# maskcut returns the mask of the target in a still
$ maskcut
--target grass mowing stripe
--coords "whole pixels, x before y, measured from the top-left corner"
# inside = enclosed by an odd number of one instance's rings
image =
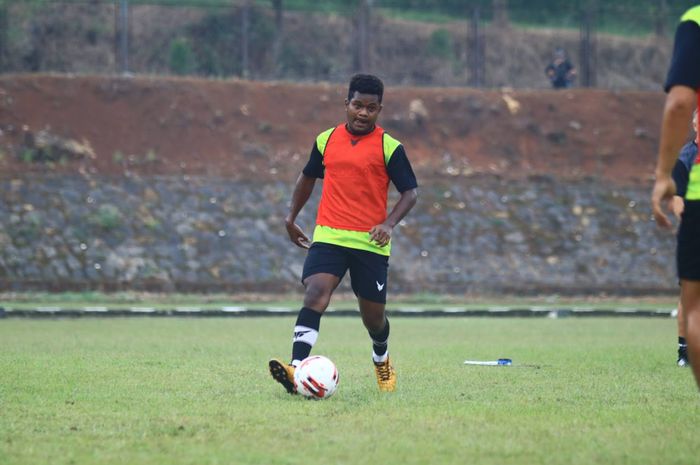
[[[375,462],[417,464],[431,463],[450,464],[694,463],[700,453],[694,432],[700,408],[690,370],[675,367],[675,322],[670,319],[495,319],[479,318],[393,319],[390,349],[399,373],[398,391],[390,396],[377,392],[370,360],[370,341],[358,317],[324,319],[315,353],[329,355],[339,367],[341,378],[338,394],[327,401],[315,402],[287,396],[265,370],[268,357],[288,355],[294,316],[280,318],[19,320],[0,320],[0,455],[2,464],[49,463],[152,464],[223,463],[310,464]],[[537,368],[462,366],[464,359],[491,359],[509,357],[516,363],[541,365]]]

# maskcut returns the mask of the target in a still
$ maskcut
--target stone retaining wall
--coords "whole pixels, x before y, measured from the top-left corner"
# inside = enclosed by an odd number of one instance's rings
[[[43,176],[0,180],[0,290],[115,290],[244,291],[279,292],[297,289],[305,252],[289,243],[282,223],[293,186],[279,182],[262,183],[198,177],[90,178],[75,176]],[[438,293],[585,293],[636,294],[675,291],[674,235],[659,230],[650,219],[649,186],[617,187],[591,180],[561,181],[545,176],[513,181],[490,176],[455,177],[423,182],[418,205],[396,229],[390,268],[390,291]],[[312,200],[298,221],[310,235],[320,190],[318,185]]]

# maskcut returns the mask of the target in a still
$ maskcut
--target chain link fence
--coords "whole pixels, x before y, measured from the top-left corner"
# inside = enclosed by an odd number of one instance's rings
[[[673,28],[682,11],[660,0],[658,7],[623,7],[607,1],[580,6],[578,2],[552,2],[556,14],[533,11],[526,1],[509,0],[438,2],[442,7],[427,8],[418,2],[411,8],[392,0],[361,0],[353,2],[322,2],[313,10],[303,8],[307,2],[234,0],[146,1],[127,0],[29,1],[0,0],[0,70],[4,73],[50,72],[92,74],[120,73],[199,76],[215,78],[237,77],[261,80],[344,81],[355,71],[375,72],[394,85],[548,88],[552,85],[545,75],[545,68],[555,53],[566,54],[576,70],[572,86],[624,89],[659,89],[670,58]]]

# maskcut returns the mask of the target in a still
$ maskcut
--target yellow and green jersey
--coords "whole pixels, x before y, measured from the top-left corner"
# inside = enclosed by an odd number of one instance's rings
[[[391,181],[401,193],[417,187],[415,176],[401,144],[378,126],[368,134],[358,136],[351,133],[342,124],[321,133],[317,138],[309,162],[304,169],[304,175],[325,179],[313,237],[313,242],[323,242],[390,256],[391,244],[381,247],[370,241],[370,228],[385,222],[387,215],[388,186]]]

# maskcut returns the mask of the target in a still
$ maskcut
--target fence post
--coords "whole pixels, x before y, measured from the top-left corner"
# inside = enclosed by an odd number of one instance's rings
[[[282,47],[284,35],[283,0],[272,0],[273,10],[274,8],[275,26],[275,32],[272,55],[273,55],[273,72],[276,78],[280,78],[282,73],[281,65]]]
[[[467,41],[467,64],[470,71],[469,85],[473,87],[481,87],[483,84],[484,67],[483,52],[484,47],[480,27],[480,9],[476,5],[471,11]]]
[[[129,35],[130,23],[129,0],[118,0],[119,2],[115,20],[116,23],[115,28],[116,32],[115,37],[115,53],[118,70],[123,74],[129,73]]]
[[[354,65],[355,71],[362,72],[368,71],[371,67],[370,52],[370,31],[372,0],[360,0],[358,8],[358,12],[356,18],[357,44],[354,51]]]
[[[8,42],[9,10],[8,5],[4,2],[0,2],[0,74],[9,71],[7,60],[9,46]]]
[[[581,85],[584,87],[596,87],[596,36],[594,28],[595,26],[595,12],[592,6],[583,11],[580,29],[580,41]]]
[[[655,33],[657,37],[665,37],[667,32],[668,7],[667,0],[658,0],[658,1],[655,13]]]
[[[246,80],[249,76],[249,43],[250,39],[249,35],[250,11],[250,0],[245,0],[243,3],[241,13],[241,28],[242,32],[241,49],[241,76]]]

